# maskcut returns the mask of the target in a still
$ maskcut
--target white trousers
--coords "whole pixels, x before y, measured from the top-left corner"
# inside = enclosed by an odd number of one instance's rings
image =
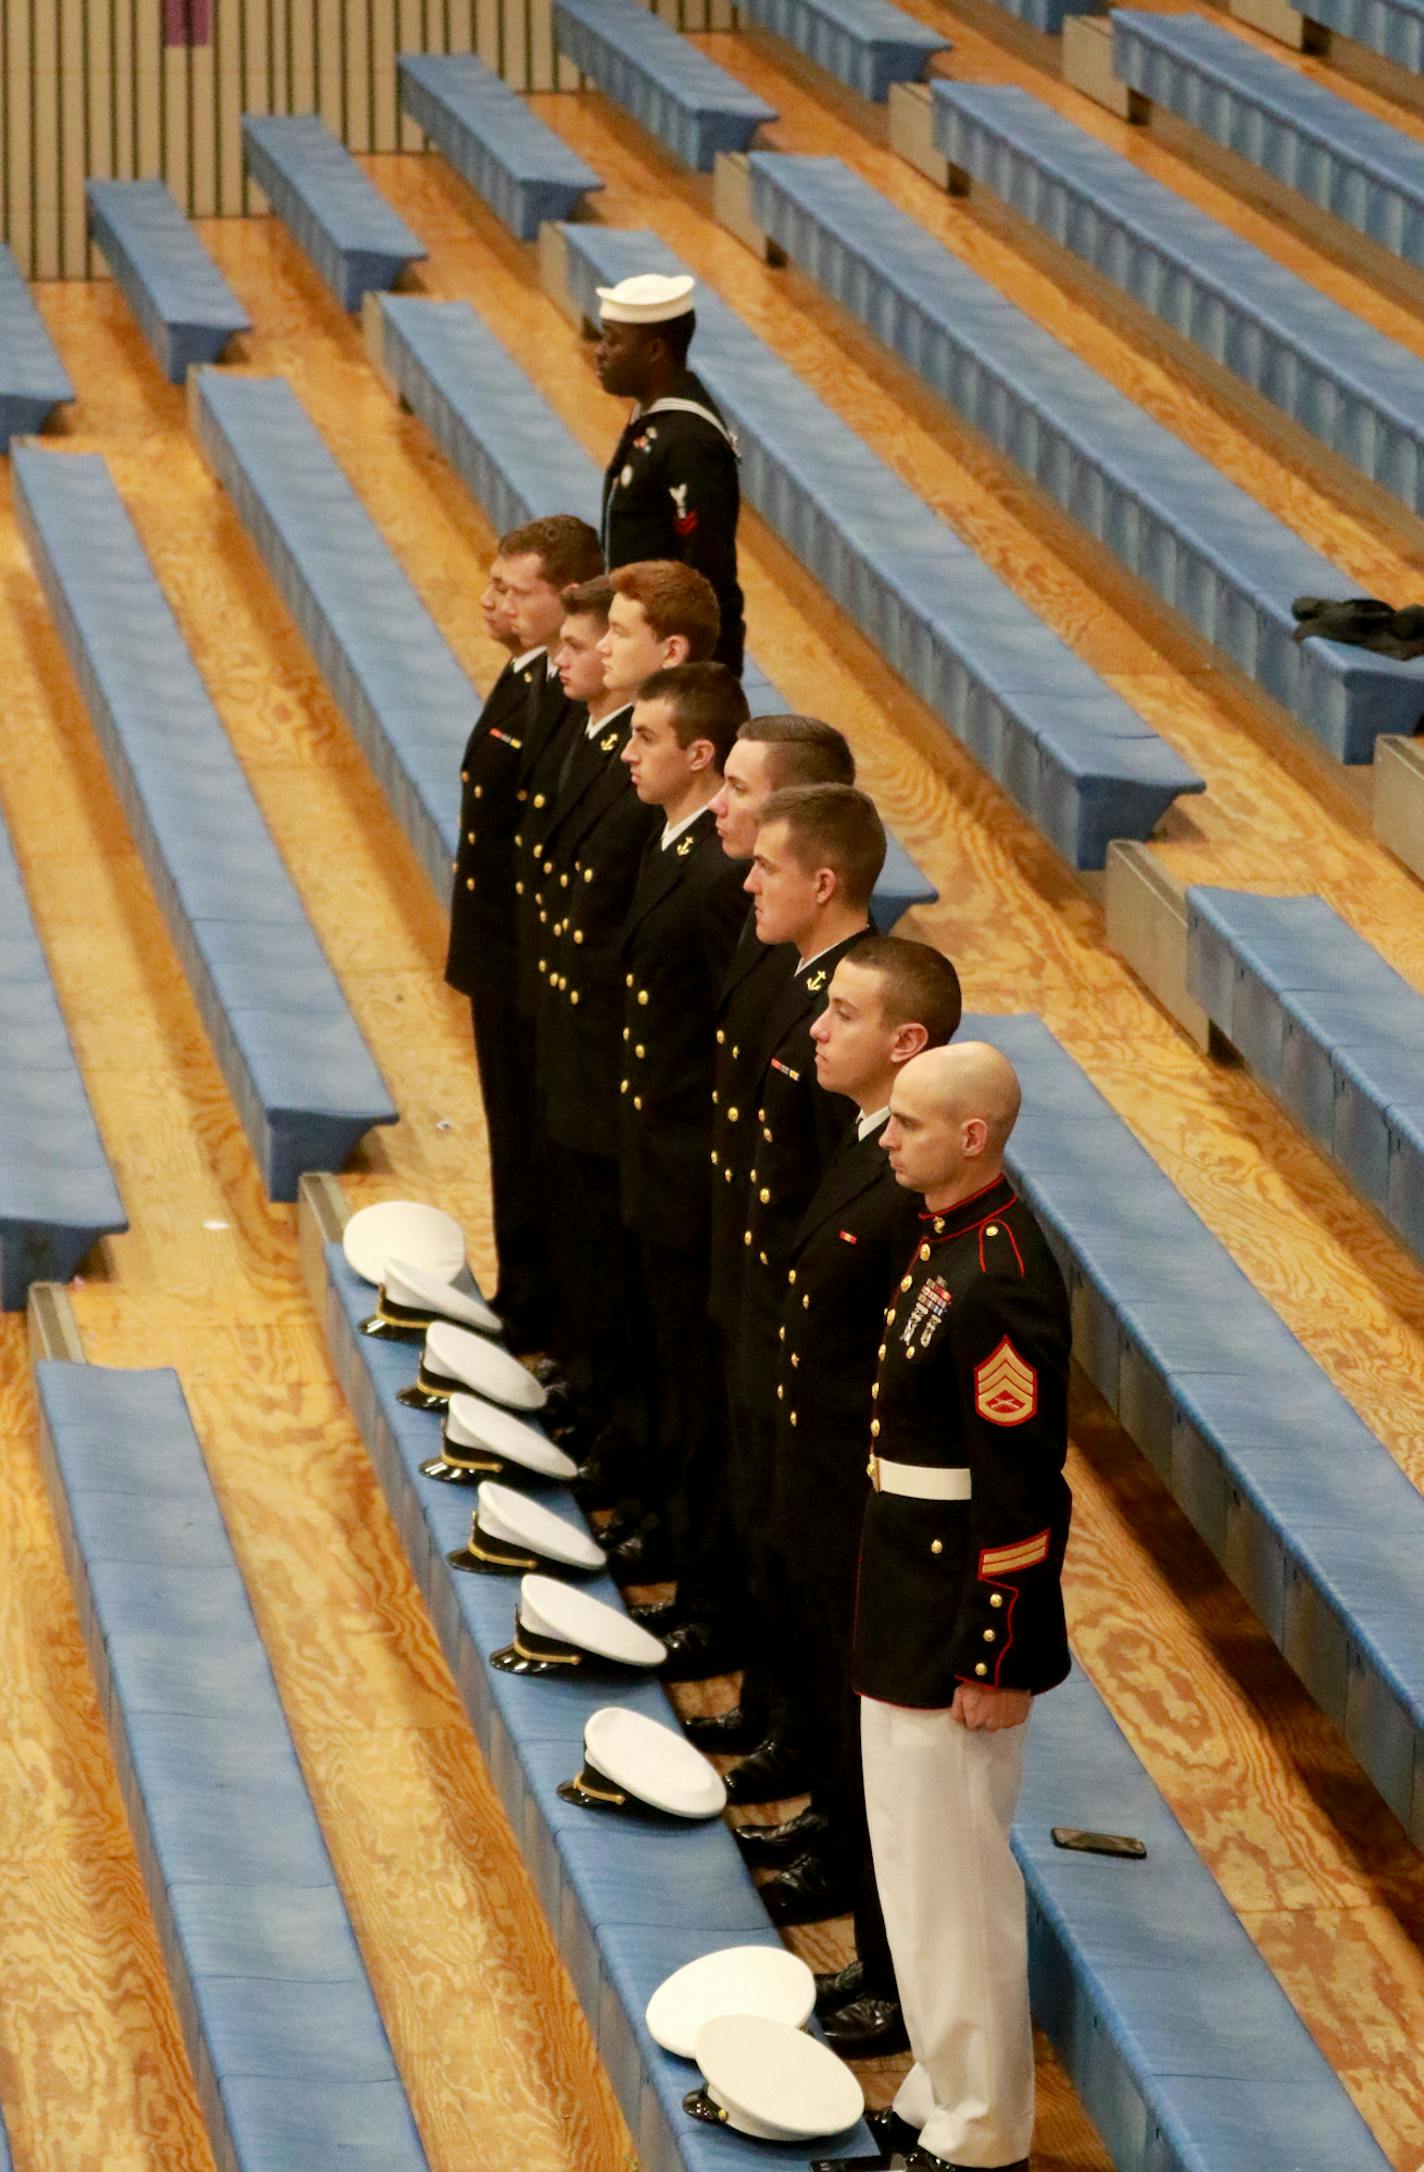
[[[970,1733],[944,1711],[908,1709],[861,1698],[862,1742],[867,1810],[875,1869],[914,2064],[895,2100],[896,2112],[918,2131],[923,2148],[960,2166],[995,2168],[1011,2165],[1029,2155],[1034,2118],[1034,2057],[1028,1995],[1026,1894],[1008,1839],[1021,1775],[1027,1725],[992,1733]]]

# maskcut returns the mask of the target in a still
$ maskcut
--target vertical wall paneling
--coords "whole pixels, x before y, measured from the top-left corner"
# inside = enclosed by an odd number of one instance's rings
[[[217,180],[217,212],[223,216],[239,215],[244,209],[240,128],[243,98],[241,0],[215,0],[213,40],[215,160]]]
[[[556,87],[557,71],[550,0],[531,0],[527,10],[529,29],[529,89],[546,90]]]
[[[193,44],[188,53],[188,67],[191,144],[190,149],[191,207],[194,217],[213,217],[219,209],[218,156],[219,124],[217,90],[216,24],[210,17],[209,36]]]
[[[164,93],[161,0],[133,0],[134,40],[135,176],[150,179],[163,173],[162,110]]]
[[[476,50],[475,9],[474,0],[447,0],[448,27],[447,32],[447,50],[453,53],[468,53]]]
[[[42,279],[58,278],[61,272],[61,187],[54,185],[60,170],[59,104],[60,96],[58,13],[52,0],[50,5],[36,8],[31,19],[33,205],[32,224],[34,258],[33,276]]]
[[[354,152],[365,152],[371,149],[369,12],[365,0],[344,0],[344,27],[341,32],[341,56],[344,108],[344,140]]]
[[[423,11],[420,0],[397,0],[397,54],[424,50]],[[407,151],[420,150],[424,140],[422,134],[406,116],[400,115],[398,123],[398,148]]]
[[[333,41],[327,34],[328,0],[286,0],[286,42],[288,74],[283,110],[295,113],[319,112],[336,134],[340,134],[340,89],[338,83],[334,115],[327,112],[319,77],[318,47],[330,47]]]
[[[162,134],[162,177],[178,203],[186,206],[191,199],[189,53],[185,44],[163,44],[159,53],[161,76],[160,103]]]
[[[476,52],[484,64],[498,72],[502,72],[502,26],[500,0],[475,0],[476,24]]]
[[[6,78],[10,96],[4,147],[7,178],[7,238],[26,276],[33,276],[34,258],[31,118],[32,114],[29,0],[6,0]]]
[[[66,274],[83,268],[86,254],[85,213],[82,195],[76,184],[90,168],[87,121],[89,93],[85,53],[85,18],[90,0],[60,0],[57,31],[59,160],[60,188],[58,205],[60,270]]]
[[[502,56],[501,71],[510,82],[520,89],[530,88],[528,17],[527,0],[501,0],[501,34]]]
[[[398,146],[399,128],[396,68],[397,38],[397,0],[369,0],[373,118],[372,148],[381,152],[394,151]]]
[[[118,170],[118,147],[115,141],[116,106],[114,97],[113,10],[107,0],[102,5],[87,4],[82,22],[85,89],[82,141],[83,175],[114,175]],[[82,189],[72,172],[66,174],[66,196],[78,231],[77,268],[92,275],[94,263],[84,239],[85,219]],[[71,274],[76,265],[67,262],[65,271]]]

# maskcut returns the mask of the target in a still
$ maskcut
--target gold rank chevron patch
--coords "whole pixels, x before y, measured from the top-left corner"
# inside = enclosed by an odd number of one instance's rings
[[[1042,1564],[1048,1558],[1050,1535],[1046,1528],[1032,1538],[1009,1545],[980,1551],[979,1576],[981,1580],[990,1580],[1023,1571]]]
[[[975,1408],[987,1422],[1004,1427],[1019,1426],[1037,1411],[1037,1374],[1015,1351],[1009,1339],[1005,1336],[996,1349],[975,1368]]]

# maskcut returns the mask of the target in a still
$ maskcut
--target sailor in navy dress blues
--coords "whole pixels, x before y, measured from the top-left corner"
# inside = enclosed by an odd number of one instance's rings
[[[741,499],[735,440],[710,393],[685,362],[695,325],[692,278],[647,274],[598,290],[602,329],[595,362],[604,390],[636,402],[606,470],[602,504],[602,542],[609,571],[639,560],[676,560],[704,574],[717,594],[722,625],[714,657],[741,676],[744,642],[743,596],[737,579],[736,534]]]
[[[1071,1324],[1064,1281],[1044,1235],[1001,1168],[1020,1099],[1013,1067],[987,1044],[970,1043],[921,1054],[896,1079],[884,1140],[899,1183],[926,1200],[920,1239],[885,1312],[870,1426],[869,1494],[862,1537],[853,1667],[861,1708],[866,1805],[876,1873],[914,2064],[895,2100],[893,2142],[916,2172],[1026,2166],[1032,2133],[1034,2068],[1028,1997],[1025,1896],[1009,1841],[1032,1699],[1061,1683],[1070,1669],[1060,1580],[1072,1506],[1064,1475]]]

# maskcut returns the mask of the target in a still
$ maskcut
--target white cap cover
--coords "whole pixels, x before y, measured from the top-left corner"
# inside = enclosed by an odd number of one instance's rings
[[[815,1975],[805,1961],[779,1944],[731,1946],[706,1954],[678,1969],[658,1986],[646,2009],[647,2026],[655,2041],[675,2055],[692,2059],[700,2032],[708,2022],[728,2014],[754,2015],[803,2029],[815,2006]]]
[[[343,1250],[348,1266],[365,1280],[378,1287],[383,1280],[390,1260],[395,1257],[438,1279],[443,1285],[452,1282],[466,1264],[464,1236],[459,1224],[441,1209],[418,1202],[391,1200],[360,1209],[348,1220],[343,1235]]]
[[[610,1705],[591,1715],[584,1728],[585,1759],[600,1773],[645,1804],[680,1818],[700,1819],[718,1816],[726,1804],[726,1786],[720,1774],[677,1730],[627,1708]]]
[[[626,278],[611,288],[597,287],[601,318],[606,322],[651,325],[667,322],[693,311],[694,279],[688,275],[664,275],[649,273]]]
[[[516,1358],[484,1337],[445,1321],[437,1321],[427,1329],[421,1368],[441,1380],[458,1382],[462,1388],[509,1409],[539,1411],[548,1399],[546,1390]]]
[[[445,1419],[445,1443],[459,1450],[486,1450],[503,1462],[519,1466],[539,1477],[566,1482],[576,1474],[577,1464],[531,1424],[470,1394],[455,1394],[450,1398]]]
[[[589,1572],[605,1566],[605,1552],[586,1532],[577,1529],[547,1507],[512,1488],[488,1480],[478,1487],[475,1521],[478,1531],[500,1544]]]
[[[488,1336],[498,1336],[502,1330],[499,1318],[481,1298],[458,1289],[440,1277],[392,1257],[388,1259],[382,1281],[382,1294],[395,1305],[412,1311],[430,1313]]]
[[[535,1573],[525,1575],[521,1583],[517,1614],[518,1625],[534,1635],[630,1666],[655,1667],[667,1656],[664,1643],[631,1620],[625,1612],[557,1579]]]
[[[696,2037],[695,2054],[712,2100],[726,2112],[728,2125],[757,2139],[795,2143],[839,2134],[855,2124],[864,2111],[864,2094],[853,2072],[826,2044],[781,2021],[743,2014],[725,2015],[707,2022]]]

